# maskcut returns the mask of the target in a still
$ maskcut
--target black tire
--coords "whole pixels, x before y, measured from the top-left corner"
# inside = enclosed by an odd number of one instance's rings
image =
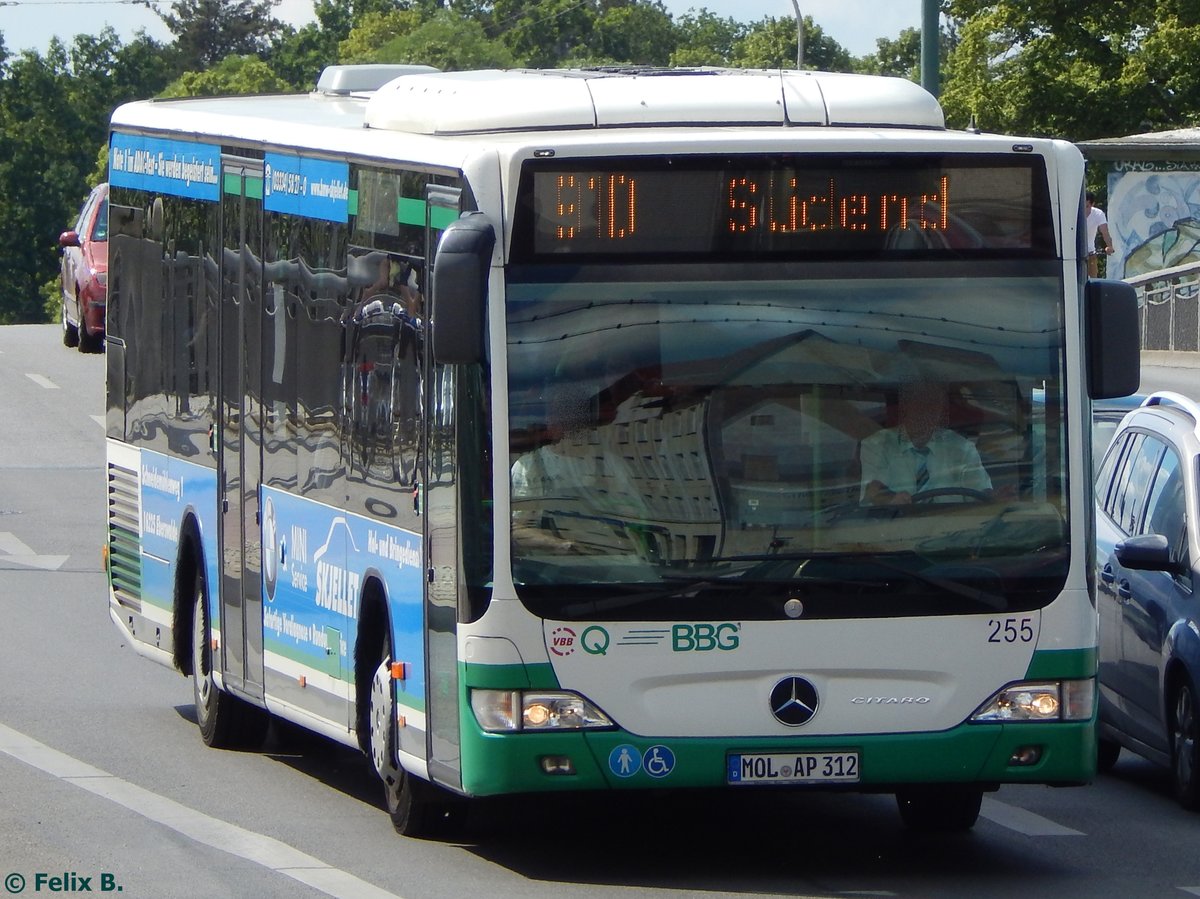
[[[1189,677],[1185,675],[1178,683],[1173,695],[1171,722],[1171,746],[1173,785],[1176,798],[1183,808],[1194,811],[1200,809],[1200,738],[1200,711],[1196,704],[1196,691]]]
[[[80,353],[89,354],[99,352],[102,342],[102,338],[95,337],[90,333],[82,307],[80,307],[79,325],[77,331],[78,340],[77,346]]]
[[[1097,768],[1102,773],[1110,772],[1118,761],[1121,751],[1121,745],[1115,741],[1101,738],[1097,742]]]
[[[446,791],[415,776],[399,767],[396,756],[396,711],[391,679],[391,661],[389,651],[385,653],[372,678],[368,719],[370,731],[369,740],[371,762],[383,784],[386,807],[395,830],[403,836],[419,838],[450,835],[458,828],[464,811],[464,803]]]
[[[256,748],[263,743],[269,723],[269,716],[264,711],[220,690],[212,678],[211,645],[204,576],[198,570],[194,580],[192,618],[192,656],[193,690],[197,722],[204,744],[214,748]]]
[[[69,322],[65,297],[62,303],[62,323],[63,333],[62,338],[64,346],[71,348],[77,347],[79,343],[79,333],[77,327]]]
[[[932,785],[901,790],[896,793],[897,805],[904,824],[913,830],[925,832],[960,832],[970,830],[977,821],[981,806],[983,791],[977,788],[955,785]]]

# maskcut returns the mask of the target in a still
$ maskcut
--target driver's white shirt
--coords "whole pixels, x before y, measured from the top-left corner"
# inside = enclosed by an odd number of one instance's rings
[[[879,430],[862,441],[860,451],[862,490],[860,500],[865,494],[866,485],[877,480],[894,492],[917,493],[916,476],[921,457],[901,427]],[[927,491],[942,488],[963,488],[980,491],[991,491],[992,484],[973,443],[953,430],[940,428],[929,437],[926,464],[929,477],[922,490]]]

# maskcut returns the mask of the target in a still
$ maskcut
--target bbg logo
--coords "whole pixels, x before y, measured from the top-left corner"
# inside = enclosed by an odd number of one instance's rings
[[[710,623],[676,624],[672,626],[672,651],[677,652],[705,652],[715,650],[729,651],[738,648],[740,641],[740,625],[728,622],[715,625]]]

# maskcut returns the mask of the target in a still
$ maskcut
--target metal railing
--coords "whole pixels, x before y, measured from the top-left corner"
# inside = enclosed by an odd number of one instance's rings
[[[1138,292],[1142,349],[1182,352],[1200,352],[1200,316],[1197,309],[1200,304],[1200,263],[1191,263],[1124,279]]]

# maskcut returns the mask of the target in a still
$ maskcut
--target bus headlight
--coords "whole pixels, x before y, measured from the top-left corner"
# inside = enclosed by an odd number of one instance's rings
[[[995,694],[972,715],[970,720],[977,722],[1006,722],[1085,721],[1091,719],[1094,703],[1094,679],[1053,682],[1027,682],[1010,685]]]
[[[591,702],[576,694],[563,691],[510,691],[477,689],[471,691],[471,705],[477,721],[485,731],[494,732],[570,730],[613,727],[613,722]]]

